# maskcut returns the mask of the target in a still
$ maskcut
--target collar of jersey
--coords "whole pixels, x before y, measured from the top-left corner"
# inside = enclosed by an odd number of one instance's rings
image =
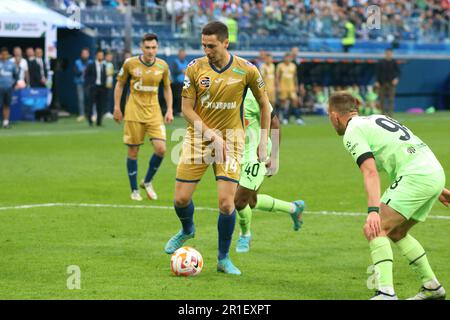
[[[234,55],[230,54],[230,59],[227,65],[223,68],[219,70],[213,65],[214,64],[209,63],[212,69],[216,72],[220,74],[221,73],[222,73],[228,69],[231,65],[233,61],[233,56]]]
[[[147,67],[150,67],[154,65],[156,61],[156,56],[155,58],[153,62],[154,63],[151,63],[149,64],[142,60],[142,56],[140,54],[139,59],[139,61]]]
[[[346,130],[350,122],[354,117],[352,117],[347,121],[346,126]]]

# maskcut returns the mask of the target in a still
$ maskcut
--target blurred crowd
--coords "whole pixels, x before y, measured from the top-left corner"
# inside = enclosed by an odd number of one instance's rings
[[[394,41],[399,40],[414,40],[439,41],[450,36],[450,0],[372,0],[222,0],[35,0],[54,8],[65,9],[70,6],[106,8],[106,7],[122,9],[127,5],[140,8],[150,8],[159,7],[165,9],[168,14],[166,18],[170,21],[172,15],[176,16],[176,21],[179,28],[188,32],[198,29],[208,21],[214,20],[235,19],[240,31],[251,35],[287,35],[311,37],[328,37],[341,38],[345,33],[345,22],[351,22],[355,28],[356,38]],[[381,13],[380,24],[381,28],[367,29],[368,6],[377,5]]]
[[[275,61],[270,53],[261,50],[259,55],[253,61],[260,71],[266,83],[269,99],[279,114],[285,124],[293,113],[298,124],[303,124],[301,113],[326,114],[328,96],[333,92],[339,90],[349,90],[361,103],[362,114],[384,113],[391,114],[394,109],[395,90],[400,76],[398,64],[392,58],[392,51],[387,49],[385,59],[379,61],[374,69],[360,68],[369,74],[369,81],[361,81],[360,75],[345,77],[346,72],[342,68],[348,68],[350,64],[327,64],[329,68],[340,68],[336,71],[339,76],[326,81],[326,75],[332,74],[334,70],[316,69],[315,75],[307,69],[312,66],[317,69],[317,63],[310,63],[310,66],[299,58],[299,49],[294,47],[279,60]],[[103,118],[112,118],[114,106],[114,88],[117,74],[126,59],[132,56],[129,51],[120,56],[115,53],[98,50],[94,53],[87,48],[82,48],[78,58],[71,65],[76,94],[78,121],[87,121],[89,125],[101,126]],[[24,55],[21,47],[15,47],[10,51],[5,47],[0,62],[0,74],[5,75],[11,70],[10,79],[0,77],[0,89],[4,106],[9,109],[12,92],[26,88],[51,88],[48,78],[49,68],[44,60],[42,48],[26,48]],[[185,50],[180,49],[176,57],[168,61],[171,73],[172,88],[175,114],[181,114],[181,95],[185,70],[189,62]],[[125,106],[127,94],[123,94],[121,104],[121,108]],[[4,114],[3,119],[9,120],[9,114]],[[159,100],[164,110],[164,100]],[[2,125],[8,127],[9,121]],[[129,92],[126,87],[124,92]]]

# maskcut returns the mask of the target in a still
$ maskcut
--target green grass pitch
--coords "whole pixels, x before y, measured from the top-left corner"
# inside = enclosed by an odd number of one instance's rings
[[[140,203],[129,201],[129,187],[126,172],[126,149],[122,143],[122,127],[108,120],[103,128],[88,128],[85,123],[76,123],[74,119],[66,119],[54,124],[19,123],[10,130],[0,130],[0,299],[368,299],[373,293],[366,287],[366,269],[371,264],[368,245],[361,231],[365,220],[366,198],[361,174],[325,117],[307,117],[305,127],[290,125],[282,129],[281,162],[279,174],[265,181],[261,192],[286,200],[305,199],[307,206],[303,228],[298,232],[293,231],[289,215],[255,212],[252,225],[254,238],[250,254],[236,254],[234,250],[238,233],[237,225],[230,256],[243,273],[238,277],[216,273],[218,211],[206,209],[217,207],[217,194],[211,168],[202,179],[194,196],[197,237],[187,243],[200,251],[204,259],[204,270],[199,276],[191,278],[174,277],[170,271],[170,257],[162,251],[166,241],[181,227],[172,206],[176,165],[169,160],[172,149],[179,141],[169,142],[167,155],[153,183],[160,198],[156,201],[145,200]],[[423,244],[436,274],[445,287],[450,290],[449,256],[450,210],[437,203],[429,219],[413,229],[412,234]],[[430,146],[442,163],[450,181],[450,113],[439,113],[432,115],[397,115],[399,119]],[[394,281],[399,298],[404,299],[416,293],[421,284],[394,246]],[[69,290],[67,285],[69,265],[79,266],[81,273],[81,289]],[[148,143],[142,147],[139,159],[139,181],[145,173],[152,150]],[[185,126],[184,120],[177,119],[168,129],[168,138],[176,128]],[[358,215],[332,215],[330,211],[362,214]],[[54,204],[46,206],[23,206],[37,204]],[[103,204],[96,207],[81,204]],[[383,188],[388,185],[383,175]]]

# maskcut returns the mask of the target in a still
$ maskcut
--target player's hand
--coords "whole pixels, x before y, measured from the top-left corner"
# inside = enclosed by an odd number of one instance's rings
[[[258,160],[259,162],[263,162],[266,163],[268,159],[267,158],[267,144],[263,144],[261,142],[258,146],[257,150]]]
[[[364,229],[366,232],[366,237],[369,239],[377,238],[381,231],[381,220],[380,215],[376,212],[372,212],[370,213],[369,213],[367,218],[366,220],[366,224]]]
[[[114,111],[113,116],[114,120],[118,123],[121,123],[123,119],[123,115],[121,110],[119,109],[121,108],[114,108]]]
[[[270,159],[265,165],[267,169],[265,175],[270,178],[271,176],[275,175],[278,171],[278,165],[277,161]]]
[[[222,137],[214,133],[215,134],[212,134],[210,139],[214,145],[214,150],[218,151],[222,149],[222,153],[217,156],[217,162],[220,163],[225,163],[226,161],[226,146],[225,142]]]
[[[166,124],[169,123],[171,123],[172,122],[174,118],[173,116],[173,112],[171,111],[167,111],[165,115],[164,120]]]
[[[450,203],[450,191],[448,189],[444,189],[441,194],[439,198],[439,200],[444,206],[448,207]]]

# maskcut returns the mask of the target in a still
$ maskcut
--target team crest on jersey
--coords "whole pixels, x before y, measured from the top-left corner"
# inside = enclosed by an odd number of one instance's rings
[[[197,62],[197,59],[195,59],[191,61],[187,66],[188,67],[192,66],[193,65]]]
[[[133,71],[134,75],[137,77],[141,77],[142,75],[142,70],[139,68],[135,68]]]
[[[205,88],[206,89],[210,87],[211,83],[211,78],[208,76],[202,76],[199,80],[199,85],[201,88]]]

